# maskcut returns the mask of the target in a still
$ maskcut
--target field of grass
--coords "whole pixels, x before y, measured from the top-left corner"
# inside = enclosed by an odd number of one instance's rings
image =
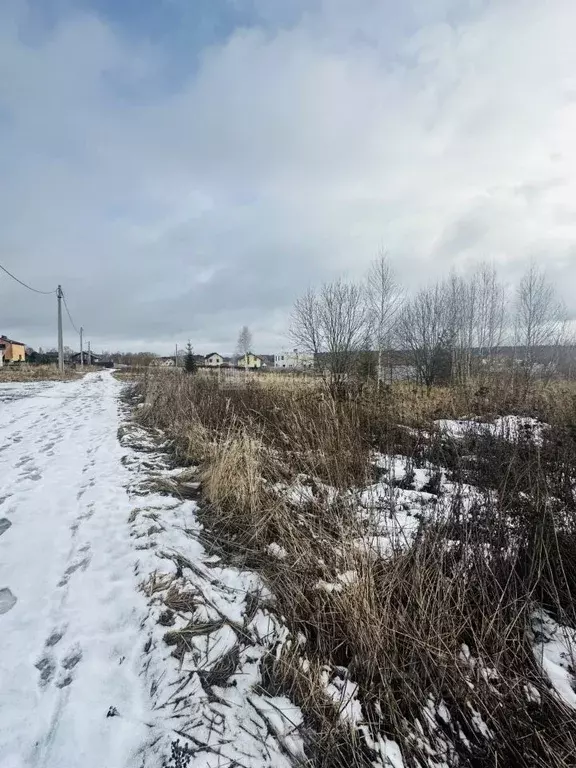
[[[27,382],[68,379],[73,379],[83,375],[79,369],[66,369],[63,378],[55,365],[5,365],[0,368],[0,383],[15,382]]]
[[[530,386],[497,380],[464,388],[423,390],[403,383],[336,402],[316,382],[271,375],[230,379],[144,372],[135,384],[138,420],[148,426],[162,429],[172,440],[175,457],[181,465],[200,463],[203,494],[201,517],[213,548],[261,572],[293,637],[269,659],[266,676],[270,690],[286,692],[307,715],[310,764],[335,768],[357,766],[573,766],[576,753],[576,699],[572,642],[576,639],[576,388],[570,382]],[[467,419],[456,425],[438,419]]]

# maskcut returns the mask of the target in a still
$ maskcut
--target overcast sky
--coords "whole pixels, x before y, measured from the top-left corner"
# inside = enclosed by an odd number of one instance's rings
[[[410,291],[454,268],[462,271],[479,258],[494,261],[511,284],[532,257],[544,264],[575,315],[576,309],[576,2],[570,0],[121,0],[0,0],[0,263],[41,290],[63,285],[75,323],[83,325],[95,349],[149,349],[166,354],[190,338],[197,352],[233,352],[240,325],[252,327],[256,351],[271,352],[284,345],[286,319],[294,299],[309,285],[341,274],[357,278],[382,246],[388,250],[402,282]],[[0,274],[0,331],[34,346],[55,346],[55,298],[32,294]],[[64,342],[78,346],[68,323]]]

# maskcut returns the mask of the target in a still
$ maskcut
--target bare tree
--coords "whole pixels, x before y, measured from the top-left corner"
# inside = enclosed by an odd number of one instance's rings
[[[315,355],[316,367],[326,376],[333,396],[340,397],[345,392],[346,384],[355,370],[360,353],[364,347],[368,325],[368,315],[363,286],[341,280],[325,284],[317,291],[311,289],[295,303],[291,321],[290,336],[299,347]]]
[[[474,363],[480,360],[490,362],[497,347],[501,344],[504,332],[505,316],[505,290],[498,280],[495,270],[486,264],[481,264],[470,277],[465,278],[452,274],[443,285],[442,291],[445,295],[446,303],[444,323],[452,339],[452,381],[464,384],[469,380],[476,367]]]
[[[518,285],[516,297],[515,336],[517,346],[522,348],[523,360],[527,378],[533,375],[537,359],[538,348],[546,347],[554,349],[545,351],[549,362],[554,362],[554,351],[558,352],[564,340],[567,320],[565,307],[558,297],[554,287],[548,280],[544,272],[532,263]]]
[[[291,317],[291,322],[289,334],[292,340],[296,342],[304,351],[314,356],[314,364],[317,368],[319,361],[319,355],[322,350],[319,304],[319,296],[316,290],[309,288],[306,293],[295,302]]]
[[[506,287],[499,281],[496,269],[488,264],[483,263],[478,266],[474,278],[478,290],[477,321],[477,333],[476,344],[480,354],[490,363],[496,350],[503,344],[506,321]]]
[[[251,351],[252,343],[253,339],[252,334],[248,326],[244,325],[240,330],[237,343],[237,349],[240,357],[244,356],[245,371],[248,372],[248,355]]]
[[[477,293],[474,281],[465,279],[453,273],[445,282],[438,284],[440,306],[443,328],[443,344],[450,340],[450,362],[449,369],[451,381],[463,384],[469,379],[472,365],[472,354],[474,345],[477,308]]]
[[[383,360],[383,352],[385,348],[390,346],[390,335],[394,319],[400,305],[401,295],[386,253],[384,251],[370,266],[366,279],[366,291],[371,335],[377,351],[377,385],[379,390],[381,380]]]
[[[401,348],[410,354],[418,379],[429,388],[434,384],[451,378],[455,341],[456,323],[454,310],[453,293],[455,286],[449,282],[442,282],[421,290],[405,304],[398,316],[395,328],[397,342]]]

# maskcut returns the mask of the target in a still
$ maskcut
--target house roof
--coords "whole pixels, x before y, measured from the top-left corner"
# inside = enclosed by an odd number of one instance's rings
[[[4,335],[0,336],[0,344],[5,343],[15,344],[17,345],[24,346],[26,345],[22,342],[16,341],[12,339],[10,339]]]
[[[84,359],[88,359],[88,357],[95,359],[100,359],[101,355],[96,353],[92,351],[88,352],[86,349],[82,352]],[[80,352],[76,352],[72,354],[71,353],[70,358],[72,359],[76,358],[80,359],[81,354]]]
[[[221,357],[223,356],[216,352],[213,352],[206,355],[204,359],[206,359],[213,356],[213,355],[217,355],[217,356]]]

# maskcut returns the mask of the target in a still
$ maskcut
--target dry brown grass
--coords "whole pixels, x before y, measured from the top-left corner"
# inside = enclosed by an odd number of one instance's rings
[[[212,379],[164,375],[142,379],[139,388],[146,405],[138,411],[144,423],[166,430],[173,439],[177,456],[188,463],[200,459],[205,501],[202,517],[219,547],[259,569],[274,593],[277,608],[293,632],[305,636],[305,646],[291,645],[267,661],[265,680],[271,690],[288,692],[302,706],[315,735],[308,747],[315,765],[337,768],[374,765],[361,733],[344,725],[326,694],[326,675],[343,668],[358,685],[363,714],[371,738],[390,737],[401,746],[406,766],[456,765],[500,768],[504,766],[573,767],[576,753],[576,715],[553,695],[532,654],[531,617],[536,604],[543,605],[562,622],[576,625],[576,506],[570,486],[576,455],[573,435],[561,426],[575,420],[575,386],[557,383],[514,394],[495,381],[487,389],[435,389],[429,392],[401,384],[337,404],[316,387],[294,389],[260,377],[221,386]],[[411,448],[397,423],[428,427],[436,417],[488,416],[506,412],[533,412],[559,425],[540,449],[477,440],[459,447],[437,435],[438,446],[427,446],[427,458],[441,457],[455,477],[470,473],[485,491],[486,506],[465,517],[457,502],[446,519],[423,524],[415,541],[396,554],[381,558],[356,545],[364,530],[350,502],[350,489],[371,482],[370,451],[373,447],[392,453]],[[310,502],[297,505],[275,487],[305,478],[312,490]],[[355,572],[355,579],[339,591],[319,588],[319,582],[333,583],[345,572]],[[267,549],[271,543],[280,543],[287,555],[280,560]],[[528,683],[537,691],[541,703],[530,703],[525,693]],[[480,733],[476,712],[490,730],[490,739]],[[461,656],[464,643],[475,660],[473,664]],[[476,451],[479,461],[466,465],[469,450]],[[449,714],[448,722],[437,713],[440,703]]]
[[[83,375],[79,370],[70,369],[66,369],[62,377],[56,365],[10,365],[6,364],[0,368],[0,383],[9,382],[31,382],[35,381],[70,380],[76,379]],[[83,371],[86,373],[87,369]]]

